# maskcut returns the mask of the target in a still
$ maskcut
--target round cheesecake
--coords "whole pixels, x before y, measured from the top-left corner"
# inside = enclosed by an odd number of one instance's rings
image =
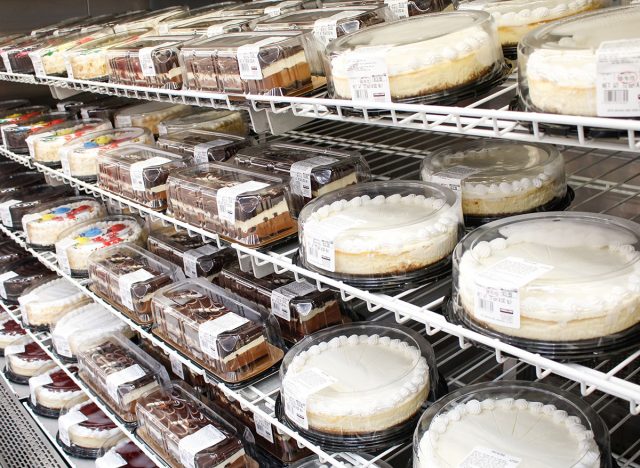
[[[12,319],[8,315],[0,317],[0,347],[1,355],[4,355],[4,349],[26,334],[26,331],[21,327],[19,323]]]
[[[54,368],[29,380],[30,392],[32,396],[32,403],[37,411],[48,416],[56,417],[60,410],[71,400],[83,394],[83,392],[65,371],[59,368]],[[77,371],[77,367],[68,368],[73,372]]]
[[[47,328],[61,317],[72,310],[89,303],[91,300],[86,296],[76,287],[64,278],[58,278],[44,283],[24,292],[26,293],[18,299],[23,313],[23,319],[29,326],[37,328],[45,327]]]
[[[120,468],[156,468],[156,464],[132,441],[125,438],[120,442],[106,452],[106,453],[96,460],[96,468],[112,468],[116,467]]]
[[[24,349],[18,352],[5,355],[7,363],[7,369],[12,375],[10,379],[19,383],[23,380],[25,384],[29,378],[47,369],[54,367],[55,364],[50,357],[38,343],[33,342],[29,342],[20,347]],[[20,345],[11,345],[15,347]]]
[[[120,434],[120,431],[113,421],[94,403],[89,401],[85,401],[72,407],[58,419],[59,426],[67,425],[69,421],[74,421],[81,420],[70,425],[67,429],[70,444],[69,449],[76,450],[93,452],[103,448],[106,441]]]

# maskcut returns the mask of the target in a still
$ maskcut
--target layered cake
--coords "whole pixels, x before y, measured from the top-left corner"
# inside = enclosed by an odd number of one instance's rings
[[[124,438],[123,440],[110,449],[95,461],[96,468],[112,468],[116,467],[127,468],[156,468],[156,464],[132,441]]]
[[[401,275],[423,269],[442,261],[450,255],[458,240],[460,223],[455,194],[449,189],[426,183],[404,182],[367,183],[326,194],[305,207],[300,216],[301,250],[304,263],[314,268],[348,277],[369,277]]]
[[[270,342],[276,331],[267,327],[259,313],[238,302],[233,295],[201,278],[185,281],[169,286],[156,293],[152,300],[154,319],[157,326],[154,332],[176,345],[181,351],[206,365],[208,369],[225,381],[234,383],[243,381],[253,377],[275,365],[283,357],[283,352]]]
[[[147,103],[138,104],[126,107],[118,111],[115,116],[115,128],[140,127],[146,129],[154,135],[158,135],[158,125],[161,121],[186,115],[190,113],[191,107],[186,105],[161,102],[145,102]],[[141,142],[142,143],[153,144],[153,140]]]
[[[627,117],[640,115],[637,104],[633,100],[624,98],[623,78],[617,78],[618,74],[614,72],[598,74],[598,60],[606,64],[615,62],[617,56],[623,56],[629,46],[620,41],[628,40],[630,45],[638,38],[636,26],[640,16],[640,9],[631,6],[590,13],[539,28],[525,36],[521,41],[519,59],[519,95],[527,110],[542,112],[589,116],[616,116]],[[598,81],[602,86],[598,90]]]
[[[0,297],[10,303],[17,304],[20,296],[29,288],[47,278],[53,279],[57,276],[35,257],[27,257],[5,265],[0,265]]]
[[[41,206],[46,204],[53,200],[74,195],[74,188],[65,184],[54,186],[47,184],[41,184],[25,188],[12,193],[5,197],[0,199],[0,219],[3,225],[12,230],[19,230],[22,226],[22,218],[29,213],[39,210]]]
[[[70,407],[58,420],[58,439],[66,453],[87,458],[96,458],[107,441],[115,439],[121,432],[113,421],[94,403],[90,401],[84,401]]]
[[[199,401],[186,387],[180,384],[172,384],[165,388],[159,389],[141,398],[138,402],[136,409],[139,426],[137,435],[150,445],[172,468],[178,468],[182,466],[192,466],[196,468],[214,467],[237,468],[244,468],[252,466],[251,460],[245,453],[242,443],[230,426],[216,414]]]
[[[0,314],[0,356],[4,356],[4,349],[13,344],[22,337],[26,335],[26,332],[19,323],[12,319],[5,313]]]
[[[64,278],[58,278],[44,283],[29,289],[19,299],[23,321],[31,328],[48,330],[51,325],[56,323],[62,316],[75,309],[91,302],[89,298],[83,294],[81,290]]]
[[[104,343],[95,346],[82,349],[78,357],[79,377],[96,393],[126,422],[135,422],[135,405],[137,400],[146,393],[151,391],[168,382],[169,378],[165,370],[154,360],[126,338],[117,335],[109,337]]]
[[[640,322],[640,228],[638,224],[610,216],[570,212],[564,213],[522,215],[490,223],[469,235],[456,251],[454,262],[454,288],[453,301],[460,315],[483,328],[500,333],[505,337],[520,337],[541,342],[564,343],[578,340],[595,339],[611,336],[614,341],[621,333]],[[518,292],[514,299],[506,299],[492,293],[495,288]]]
[[[29,378],[54,367],[55,363],[39,344],[25,337],[16,343],[15,342],[5,348],[6,368],[5,372],[8,379],[15,383],[22,384],[28,384]]]
[[[455,89],[476,82],[494,74],[502,68],[504,60],[493,21],[487,12],[454,12],[419,16],[401,21],[374,26],[333,41],[328,47],[325,62],[331,73],[329,83],[332,97],[344,99],[386,101],[420,97]],[[380,85],[370,86],[371,81]]]
[[[30,153],[34,160],[49,166],[56,167],[60,165],[60,152],[61,147],[70,141],[80,137],[88,133],[98,131],[107,130],[111,128],[111,122],[103,119],[84,119],[81,121],[72,121],[58,125],[53,128],[43,129],[29,136],[26,141],[27,144],[31,149]]]
[[[290,342],[296,342],[308,335],[324,328],[343,323],[344,319],[342,315],[338,294],[330,290],[318,291],[314,285],[304,281],[296,281],[293,274],[287,273],[281,275],[271,274],[261,278],[256,278],[253,274],[242,272],[239,267],[231,266],[222,270],[218,281],[221,286],[233,292],[258,309],[264,310],[276,317],[284,339]]]
[[[73,118],[71,114],[64,112],[48,112],[48,113],[38,116],[23,122],[15,126],[2,127],[3,140],[6,149],[13,152],[21,154],[28,153],[29,149],[26,141],[29,136],[40,130],[61,124]]]
[[[196,128],[173,133],[163,136],[158,139],[157,145],[162,148],[169,151],[191,157],[196,164],[211,162],[222,162],[227,160],[236,154],[240,148],[247,146],[249,143],[247,139],[238,135],[234,135]]]
[[[117,333],[122,333],[128,335],[132,333],[128,326],[118,317],[114,315],[99,304],[91,303],[70,312],[61,318],[56,324],[51,333],[53,347],[57,355],[67,360],[75,360],[81,347],[87,347],[99,344],[105,341],[107,337]]]
[[[132,217],[126,216],[110,216],[103,218],[84,222],[62,232],[55,244],[58,263],[62,269],[73,275],[86,276],[88,268],[88,258],[94,251],[124,242],[130,242],[140,244],[145,242],[145,234],[139,221]]]
[[[469,143],[455,144],[434,153],[422,162],[421,177],[425,181],[453,187],[462,194],[462,210],[466,217],[492,218],[543,210],[548,206],[564,198],[567,190],[563,157],[553,145],[526,143],[517,143],[499,140],[483,140]]]
[[[417,342],[403,331],[393,332],[391,328],[362,325],[358,327],[335,327],[316,334],[292,348],[281,369],[282,383],[281,393],[287,418],[298,428],[331,435],[347,436],[370,434],[396,428],[408,421],[417,413],[427,399],[431,387],[429,366]],[[312,388],[305,389],[306,382],[312,382]]]
[[[149,144],[153,143],[152,136],[147,129],[133,127],[89,132],[68,142],[61,147],[59,151],[60,162],[66,175],[89,180],[95,179],[97,172],[97,163],[98,157],[108,151],[127,145],[136,143]]]
[[[166,209],[166,181],[170,172],[191,165],[192,157],[181,157],[175,154],[147,145],[134,144],[105,153],[98,159],[98,186],[129,199],[149,208],[160,210]]]
[[[88,270],[94,291],[122,310],[136,322],[142,324],[152,324],[151,301],[152,294],[162,287],[185,278],[182,270],[168,261],[153,254],[133,244],[125,243],[104,249],[93,254],[89,260]]]
[[[243,136],[247,135],[249,131],[247,124],[247,116],[245,112],[241,111],[234,111],[203,109],[199,109],[190,114],[185,116],[172,119],[166,119],[158,124],[159,136],[177,134],[191,130],[201,130]]]
[[[56,418],[60,415],[60,410],[71,400],[84,394],[83,390],[78,386],[65,370],[57,367],[29,379],[30,395],[30,402],[33,410],[38,414],[48,417]],[[69,366],[68,371],[75,373],[77,370],[77,366]]]
[[[167,183],[168,211],[176,218],[218,234],[223,237],[251,247],[256,247],[268,244],[295,233],[297,227],[290,212],[288,179],[221,164],[202,164],[192,168],[177,171],[169,176]]]
[[[31,247],[38,249],[52,249],[60,234],[71,227],[89,220],[102,217],[105,213],[104,208],[100,202],[91,197],[70,197],[39,207],[37,212],[32,212],[22,217],[22,225],[27,241]]]

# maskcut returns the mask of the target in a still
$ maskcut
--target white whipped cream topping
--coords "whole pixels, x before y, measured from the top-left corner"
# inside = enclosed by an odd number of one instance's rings
[[[538,49],[531,54],[526,64],[526,73],[529,79],[551,81],[562,86],[567,86],[575,88],[591,88],[595,86],[597,73],[596,57],[595,50],[570,50],[548,49]]]
[[[559,18],[572,15],[587,8],[592,5],[598,3],[596,0],[575,0],[567,2],[560,2],[557,0],[543,0],[539,1],[517,0],[506,0],[490,1],[480,0],[460,4],[459,10],[481,10],[490,13],[499,27],[525,25]]]
[[[50,305],[59,306],[66,304],[72,304],[77,302],[83,298],[84,294],[70,282],[62,277],[43,284],[35,288],[29,293],[37,296],[37,301],[32,301],[40,305],[45,302]]]

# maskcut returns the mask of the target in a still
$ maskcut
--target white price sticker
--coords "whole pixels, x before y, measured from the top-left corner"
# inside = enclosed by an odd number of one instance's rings
[[[218,139],[213,141],[198,144],[194,146],[194,161],[196,164],[200,164],[209,162],[209,149],[213,148],[227,145],[233,142],[230,140],[222,139]]]
[[[82,119],[89,119],[89,108],[82,108],[80,112]]]
[[[313,25],[313,35],[324,47],[331,41],[338,38],[337,29],[337,23],[340,19],[354,16],[361,13],[360,12],[342,12],[329,17],[316,20]]]
[[[347,75],[351,92],[352,101],[391,102],[391,97],[387,66],[384,58],[379,56],[370,54],[362,55],[353,54],[350,58],[349,64],[347,68]]]
[[[213,425],[209,424],[196,432],[181,439],[178,444],[179,455],[181,464],[187,468],[196,468],[195,458],[198,453],[208,448],[216,445],[226,439],[225,435]]]
[[[197,248],[186,251],[183,255],[183,264],[185,275],[190,278],[197,278],[198,276],[197,267],[199,259],[204,256],[213,254],[219,251],[217,247],[212,244],[207,244]]]
[[[298,3],[297,0],[287,0],[274,5],[264,8],[264,14],[273,17],[281,15],[287,8],[295,7]]]
[[[120,276],[118,280],[119,289],[119,293],[122,305],[123,305],[133,312],[134,309],[134,301],[132,293],[133,285],[136,283],[145,281],[154,278],[154,275],[144,269],[139,269],[139,270]]]
[[[116,115],[115,118],[116,128],[122,128],[131,127],[132,125],[132,120],[130,115],[122,114],[124,115]]]
[[[11,279],[12,278],[19,276],[18,274],[12,271],[10,271],[2,274],[0,274],[0,296],[5,299],[7,299],[7,294],[5,286],[5,282]]]
[[[46,73],[43,65],[42,58],[39,51],[35,51],[28,54],[30,58],[33,65],[35,75],[38,77],[45,77]]]
[[[72,358],[73,356],[68,339],[64,336],[58,335],[52,335],[52,342],[57,354],[65,357]]]
[[[183,365],[179,358],[178,357],[176,353],[170,352],[169,357],[171,365],[172,372],[181,379],[184,380],[184,370]]]
[[[12,70],[11,63],[8,56],[8,52],[2,52],[0,55],[4,64],[5,69],[7,73],[12,73]]]
[[[73,68],[71,63],[68,57],[65,56],[65,66],[67,74],[67,77],[70,79],[74,79]]]
[[[138,55],[139,61],[143,76],[148,77],[152,77],[156,76],[156,71],[155,64],[153,58],[153,52],[156,47],[144,47],[139,50]]]
[[[37,405],[36,394],[36,389],[54,382],[48,372],[43,374],[39,375],[29,378],[29,385],[31,402],[33,405]]]
[[[87,417],[79,411],[72,411],[59,417],[58,422],[58,434],[60,439],[64,445],[69,446],[71,445],[69,434],[69,429],[73,426],[83,422],[87,420]]]
[[[235,224],[236,220],[236,204],[238,196],[244,193],[255,191],[268,187],[268,184],[255,181],[247,181],[233,186],[220,188],[216,194],[216,200],[218,212],[218,216],[221,221]]]
[[[129,465],[128,463],[121,455],[114,451],[110,450],[102,456],[95,460],[95,468],[118,468]]]
[[[331,272],[335,271],[335,240],[341,233],[365,223],[366,221],[353,219],[339,215],[323,221],[320,229],[305,229],[303,236],[303,245],[306,261],[318,267]]]
[[[308,198],[312,197],[311,180],[311,174],[314,168],[333,164],[339,161],[335,158],[323,156],[318,156],[308,159],[295,162],[290,166],[291,189],[294,194]]]
[[[207,28],[206,35],[208,37],[213,37],[221,35],[225,33],[224,24],[219,24],[221,25],[212,25]]]
[[[4,349],[4,353],[5,357],[11,355],[23,353],[25,352],[25,345],[21,344],[16,344],[18,345],[10,345],[5,347]]]
[[[295,298],[304,296],[316,290],[315,286],[303,280],[303,281],[297,281],[280,287],[273,290],[271,294],[271,310],[273,314],[287,321],[291,321],[290,304],[291,300]]]
[[[631,117],[640,116],[640,39],[626,39],[614,41],[606,41],[602,42],[596,52],[597,69],[596,78],[596,111],[598,116],[609,117]]]
[[[35,155],[34,146],[34,137],[32,136],[30,136],[26,138],[25,141],[27,145],[30,157],[32,157],[32,159]]]
[[[218,348],[218,336],[223,333],[235,330],[249,322],[249,320],[234,313],[229,312],[220,317],[200,324],[198,331],[200,347],[206,354],[214,359],[220,359]]]
[[[21,202],[20,200],[15,200],[13,199],[0,203],[0,218],[3,225],[7,227],[13,227],[13,223],[10,208],[15,205]]]
[[[68,153],[64,149],[60,149],[58,153],[59,154],[61,166],[64,174],[69,177],[71,176],[71,172],[70,165],[68,157]]]
[[[462,191],[463,181],[468,177],[481,171],[480,169],[462,165],[454,166],[442,171],[432,174],[429,179],[430,182],[446,187],[455,192],[458,202],[458,214],[460,221],[464,220],[462,208]]]
[[[530,261],[516,257],[508,257],[477,273],[475,280],[476,291],[474,302],[476,314],[481,319],[494,324],[516,329],[520,327],[520,300],[519,289],[555,268],[553,266]]]
[[[307,403],[309,397],[317,392],[334,384],[337,380],[320,369],[314,368],[309,368],[294,376],[287,376],[284,385],[284,393],[285,413],[296,425],[308,430]]]
[[[158,166],[171,162],[170,158],[161,157],[157,156],[141,161],[136,162],[130,165],[130,176],[132,189],[136,191],[145,191],[146,189],[145,185],[144,170],[151,167]],[[153,188],[157,190],[158,186]]]
[[[482,447],[475,447],[469,455],[459,464],[457,468],[517,468],[520,464],[522,460],[521,459],[495,450]]]
[[[259,58],[259,54],[261,47],[283,40],[283,37],[270,37],[252,44],[246,44],[238,47],[236,55],[237,57],[240,74],[241,79],[250,80],[259,80],[263,79],[262,68]]]
[[[107,392],[114,402],[120,404],[118,393],[118,389],[123,385],[134,381],[147,375],[146,371],[138,364],[133,365],[112,373],[105,378],[106,382]]]
[[[384,0],[384,4],[388,6],[389,9],[396,19],[409,18],[408,5],[408,0]]]
[[[271,422],[266,418],[259,414],[254,412],[253,415],[256,431],[257,434],[262,437],[268,441],[272,444],[274,443],[273,432],[273,428]]]
[[[28,325],[29,323],[29,315],[27,311],[27,305],[34,302],[38,301],[39,299],[38,295],[34,293],[29,293],[18,298],[19,303],[23,322]]]
[[[8,124],[6,125],[0,126],[0,134],[2,137],[2,141],[4,146],[6,146],[6,142],[5,133],[8,129],[17,127],[17,125],[15,124]]]
[[[72,238],[65,238],[55,244],[55,248],[57,257],[58,265],[65,274],[70,275],[71,271],[67,253],[67,249],[75,245],[76,241]]]

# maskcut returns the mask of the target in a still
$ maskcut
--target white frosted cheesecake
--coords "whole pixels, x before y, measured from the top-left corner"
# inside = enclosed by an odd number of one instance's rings
[[[78,397],[84,393],[64,370],[57,367],[46,372],[33,377],[29,379],[29,384],[32,404],[37,407],[49,412],[55,412],[60,410],[71,400]],[[78,369],[71,366],[70,370],[74,372]]]
[[[76,287],[64,278],[60,278],[47,282],[29,290],[24,295],[19,298],[19,301],[23,315],[23,320],[29,325],[35,327],[49,326],[53,324],[61,317],[72,310],[89,303],[91,300],[86,296]]]
[[[113,438],[121,433],[119,428],[112,421],[96,404],[90,401],[86,401],[72,406],[68,411],[59,418],[58,422],[60,438],[63,444],[72,449],[81,451],[86,450],[92,451],[100,449],[104,447],[106,441]]]

